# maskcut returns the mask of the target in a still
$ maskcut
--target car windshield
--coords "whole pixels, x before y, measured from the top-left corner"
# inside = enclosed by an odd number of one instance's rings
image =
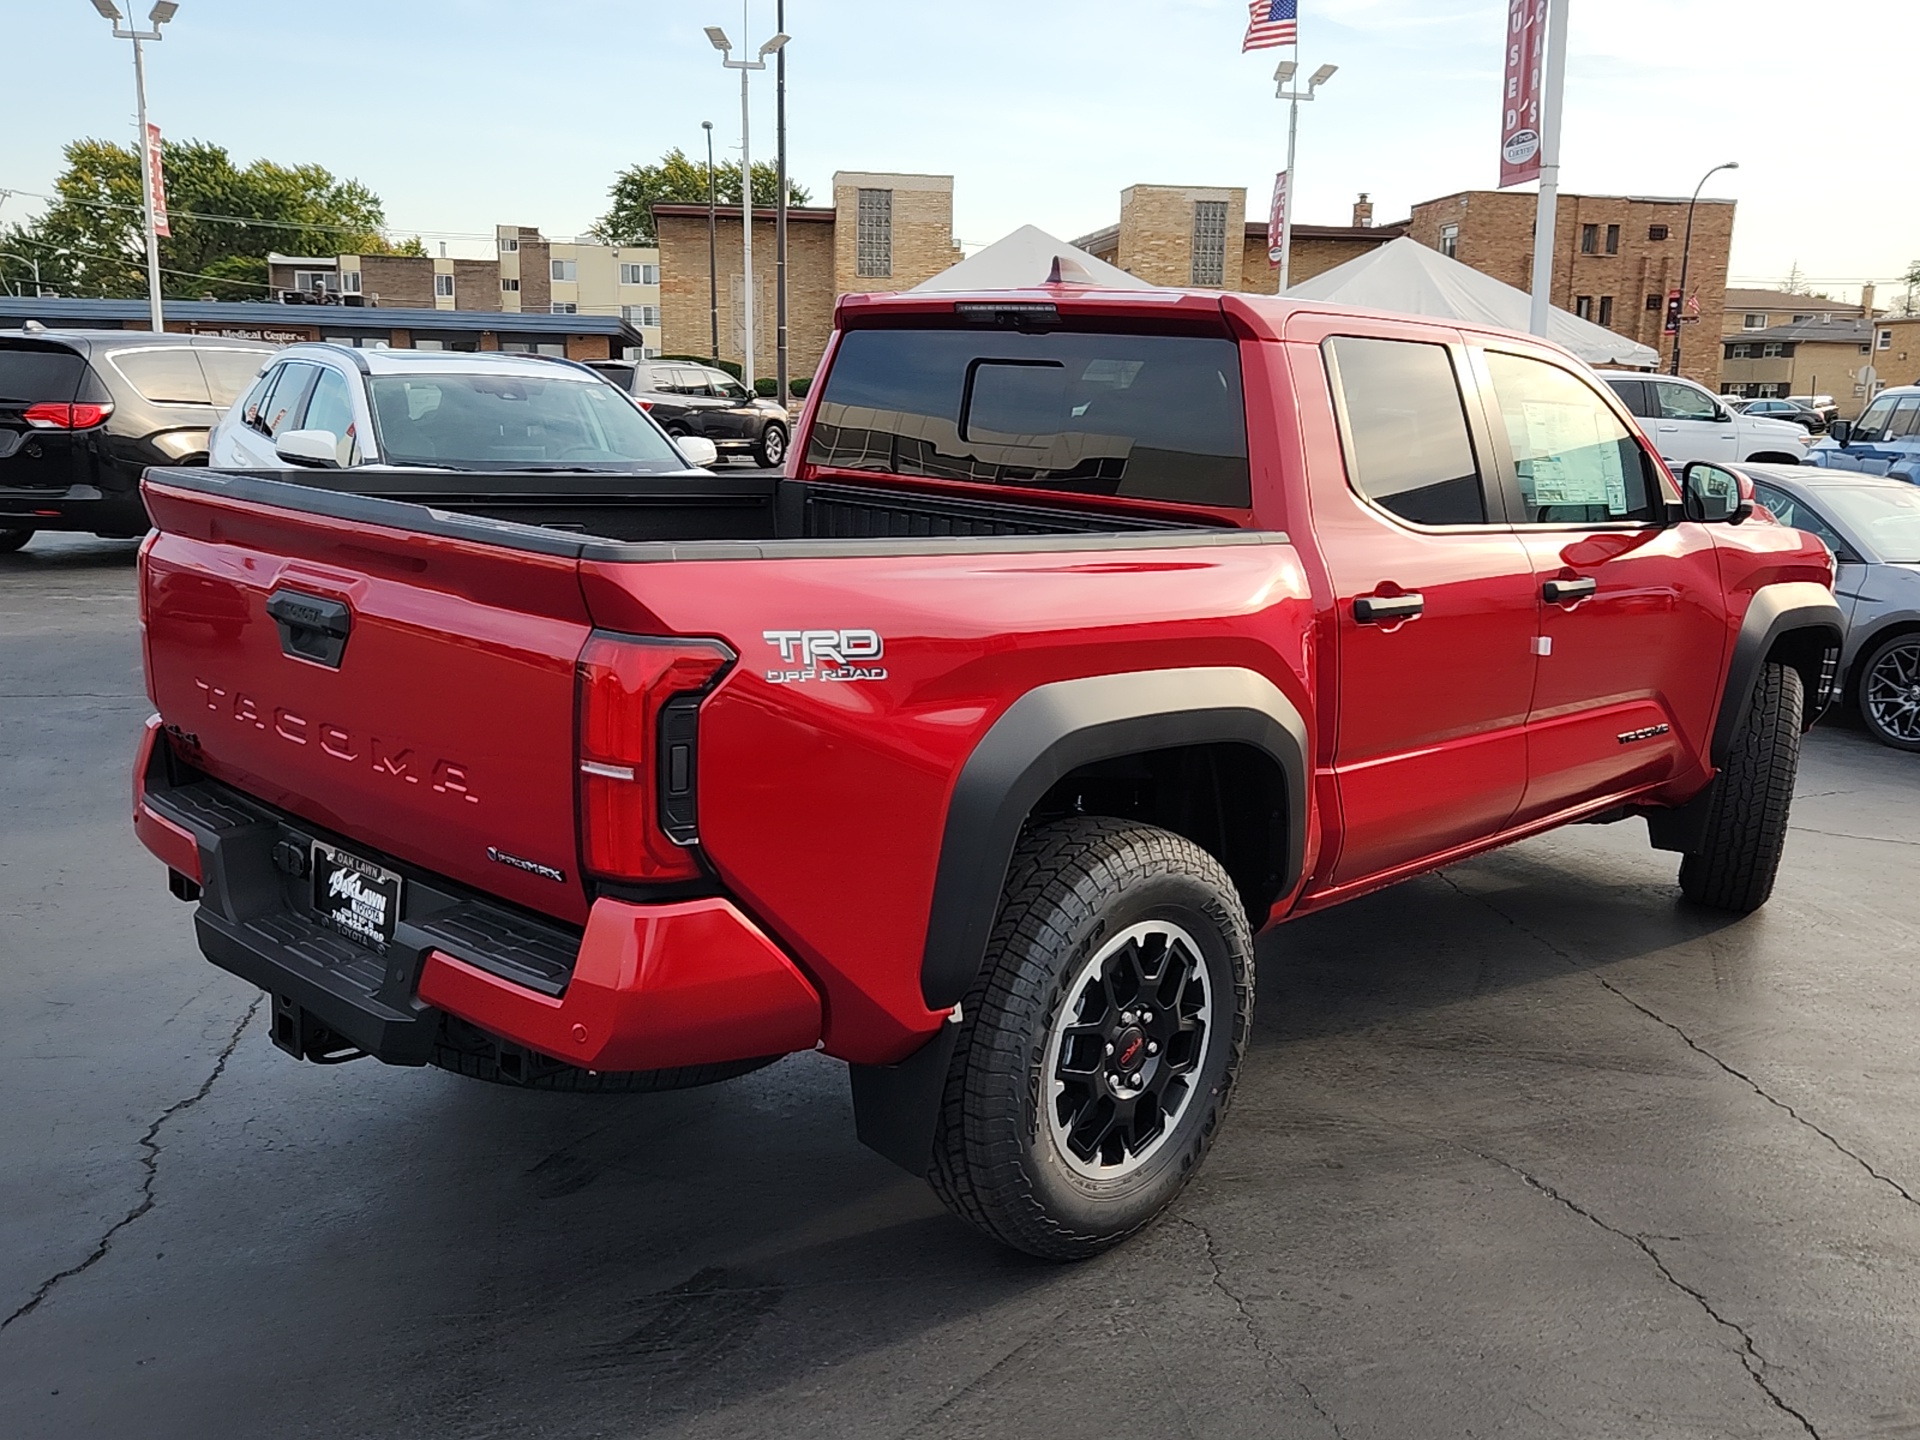
[[[1920,432],[1920,394],[1885,395],[1875,400],[1854,426],[1851,438],[1858,441],[1876,443],[1908,438]]]
[[[1886,563],[1920,564],[1920,487],[1901,485],[1869,486],[1864,485],[1821,487],[1818,498],[1833,514],[1864,539],[1876,557]]]
[[[390,463],[468,469],[600,469],[658,471],[685,468],[663,433],[621,392],[601,380],[562,374],[547,376],[427,373],[371,378],[370,389],[384,457]]]

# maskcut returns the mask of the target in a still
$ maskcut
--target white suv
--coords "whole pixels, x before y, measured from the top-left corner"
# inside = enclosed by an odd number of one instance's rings
[[[1601,377],[1620,395],[1664,460],[1676,472],[1689,462],[1702,461],[1722,464],[1745,462],[1803,464],[1813,437],[1797,423],[1733,412],[1718,396],[1693,381],[1677,377],[1602,372]]]
[[[683,473],[715,458],[711,444],[697,439],[674,441],[624,392],[581,364],[523,354],[358,349],[324,342],[287,346],[214,427],[208,440],[209,466],[218,469],[357,468],[504,471],[592,471],[639,474]]]

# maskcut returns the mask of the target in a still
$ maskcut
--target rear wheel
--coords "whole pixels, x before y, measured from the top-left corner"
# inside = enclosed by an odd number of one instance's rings
[[[1800,747],[1804,687],[1800,673],[1788,665],[1765,665],[1732,741],[1728,760],[1709,793],[1707,822],[1702,847],[1684,856],[1678,880],[1687,900],[1742,914],[1758,909],[1770,897],[1784,845]]]
[[[777,423],[771,423],[763,429],[755,451],[757,461],[763,467],[770,468],[777,467],[783,463],[787,452],[787,433],[785,427]]]
[[[11,553],[24,547],[36,532],[30,528],[9,528],[0,530],[0,554]]]
[[[1869,732],[1884,745],[1920,753],[1920,632],[1893,636],[1876,647],[1861,668],[1857,694],[1859,711]]]
[[[1096,1254],[1137,1232],[1169,1205],[1203,1160],[1224,1113],[1251,1025],[1252,943],[1248,919],[1231,882],[1215,858],[1183,837],[1132,822],[1090,817],[1050,824],[1033,831],[1016,852],[982,973],[963,1003],[961,1029],[946,1086],[929,1180],[953,1212],[1004,1244],[1044,1258],[1077,1259]]]
[[[445,1016],[430,1059],[433,1065],[481,1081],[521,1088],[572,1093],[642,1093],[693,1088],[736,1078],[774,1063],[783,1056],[769,1056],[702,1066],[639,1072],[591,1071],[559,1061],[494,1036],[452,1016]]]

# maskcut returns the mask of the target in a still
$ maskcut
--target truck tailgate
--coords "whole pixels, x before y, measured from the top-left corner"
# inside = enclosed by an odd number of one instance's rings
[[[147,501],[158,531],[143,552],[142,609],[151,696],[183,756],[212,776],[344,838],[373,862],[390,856],[569,922],[583,922],[588,906],[578,873],[575,819],[575,664],[590,629],[573,559],[251,505],[149,480]]]

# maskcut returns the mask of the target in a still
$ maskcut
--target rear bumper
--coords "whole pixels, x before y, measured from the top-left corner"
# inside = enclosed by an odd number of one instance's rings
[[[24,528],[39,530],[93,532],[111,536],[132,537],[144,535],[151,526],[138,489],[115,492],[87,484],[76,484],[63,490],[0,486],[0,529]]]
[[[650,905],[600,898],[583,932],[488,900],[346,838],[323,832],[176,762],[155,718],[148,723],[135,778],[135,829],[141,841],[175,873],[174,893],[199,900],[195,929],[206,957],[273,996],[275,1043],[311,1058],[350,1046],[402,1066],[427,1063],[440,1036],[443,1013],[466,1021],[494,1037],[577,1067],[606,1071],[652,1070],[741,1060],[814,1047],[822,1032],[819,995],[774,943],[723,896]],[[302,862],[316,839],[337,844],[402,874],[405,883],[394,939],[382,953],[356,943],[319,923]]]

